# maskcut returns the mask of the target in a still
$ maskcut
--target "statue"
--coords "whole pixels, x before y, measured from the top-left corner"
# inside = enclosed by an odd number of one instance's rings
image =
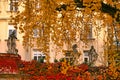
[[[74,44],[72,47],[73,51],[72,56],[73,54],[73,64],[76,65],[78,64],[78,60],[80,56],[80,54],[77,49],[77,44]]]
[[[98,56],[98,53],[97,55],[95,48],[94,50],[94,46],[91,46],[91,48],[88,55],[89,57],[89,63],[91,64],[95,64],[93,63],[97,60]]]
[[[74,44],[72,47],[74,53],[78,53],[78,50],[75,48],[77,48],[77,44]]]
[[[80,63],[78,61],[80,60],[78,60],[81,54],[82,53],[78,52],[77,48],[77,44],[75,44],[72,46],[72,50],[65,50],[65,57],[66,61],[70,63],[70,65],[78,65]]]
[[[16,39],[17,39],[16,35],[16,31],[15,30],[12,32],[13,33],[9,35],[7,43],[8,51],[8,53],[12,53],[17,54],[18,53],[18,49],[16,49]]]

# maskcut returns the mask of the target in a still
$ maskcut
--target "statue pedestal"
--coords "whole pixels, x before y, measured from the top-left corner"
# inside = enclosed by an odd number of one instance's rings
[[[18,68],[19,62],[20,64],[21,59],[20,55],[16,54],[11,54],[13,53],[9,54],[11,53],[0,53],[0,74],[17,74],[19,70]]]

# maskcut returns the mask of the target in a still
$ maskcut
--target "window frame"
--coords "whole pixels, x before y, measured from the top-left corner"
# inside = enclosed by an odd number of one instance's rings
[[[19,11],[19,7],[18,4],[19,0],[10,0],[9,3],[9,8],[8,6],[9,10],[10,11],[14,11],[15,12]]]
[[[40,51],[36,49],[33,49],[33,57],[32,55],[33,58],[32,59],[37,61],[40,62],[41,62],[41,59],[44,58],[43,62],[45,62],[45,57],[46,57],[43,52]],[[36,60],[35,58],[36,56]]]
[[[89,50],[84,50],[83,53],[83,62],[88,63],[89,63]],[[87,57],[88,61],[86,62],[85,60]],[[87,53],[87,54],[86,55],[86,53]]]

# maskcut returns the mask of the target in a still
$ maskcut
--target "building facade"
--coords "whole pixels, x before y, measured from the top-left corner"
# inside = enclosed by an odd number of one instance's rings
[[[17,11],[21,9],[20,7],[16,7],[12,6],[9,0],[0,0],[0,48],[1,46],[0,51],[0,53],[7,53],[8,48],[7,47],[7,41],[9,36],[13,30],[16,30],[16,37],[17,37],[16,43],[18,51],[18,54],[21,56],[22,60],[30,61],[31,60],[36,59],[34,60],[39,60],[40,58],[45,56],[42,52],[43,51],[40,51],[36,48],[35,47],[31,48],[29,46],[25,47],[24,47],[22,42],[23,40],[22,36],[25,34],[19,34],[19,29],[15,29],[13,24],[11,22],[11,14],[16,14]],[[95,36],[94,32],[94,28],[92,31],[88,42],[87,45],[83,42],[82,41],[78,41],[72,44],[77,44],[78,48],[77,46],[78,53],[79,52],[81,53],[80,57],[78,61],[80,62],[78,63],[89,62],[89,51],[91,48],[91,46],[94,46],[94,48],[97,54],[98,54],[98,58],[96,62],[97,67],[98,66],[107,64],[104,61],[104,48],[103,44],[104,46],[105,35],[106,35],[103,30],[99,33],[103,33],[98,36],[100,37]],[[65,45],[63,50],[57,49],[57,47],[53,44],[51,42],[50,49],[50,62],[54,62],[54,59],[58,59],[58,60],[62,58],[63,57],[64,57],[63,53],[65,53],[61,51],[66,50],[67,50],[66,46]],[[15,0],[15,2],[16,4],[18,0]],[[98,22],[98,26],[100,24],[99,20]],[[56,48],[57,51],[53,50]],[[14,0],[13,1],[14,3]]]

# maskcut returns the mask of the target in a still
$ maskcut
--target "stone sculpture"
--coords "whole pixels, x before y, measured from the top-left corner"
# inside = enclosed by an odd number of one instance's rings
[[[15,30],[12,32],[13,33],[9,35],[7,43],[8,50],[8,54],[9,53],[17,54],[18,53],[18,49],[16,49],[16,39],[17,39],[16,35],[16,31]]]

